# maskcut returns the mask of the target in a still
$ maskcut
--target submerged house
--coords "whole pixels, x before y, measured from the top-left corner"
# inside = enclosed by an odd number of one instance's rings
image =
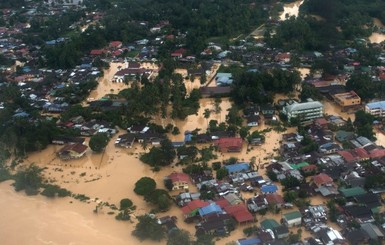
[[[78,143],[74,144],[70,144],[66,145],[57,152],[58,157],[62,159],[63,160],[68,160],[80,158],[84,156],[88,148],[88,146]]]

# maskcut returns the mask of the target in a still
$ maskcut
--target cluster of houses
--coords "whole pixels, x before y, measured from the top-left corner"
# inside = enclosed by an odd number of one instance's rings
[[[372,241],[381,241],[385,235],[385,223],[378,223],[378,219],[381,215],[383,189],[374,188],[369,190],[365,188],[366,179],[377,172],[383,171],[385,162],[385,149],[366,138],[343,130],[333,131],[328,128],[336,125],[341,126],[346,122],[337,116],[330,116],[313,119],[307,130],[308,136],[319,147],[311,152],[303,153],[301,149],[304,136],[297,133],[283,134],[280,151],[280,160],[273,160],[265,169],[276,176],[276,181],[282,182],[287,178],[296,178],[300,185],[284,191],[305,192],[309,198],[317,196],[325,200],[322,204],[305,206],[298,209],[291,203],[286,202],[279,185],[270,179],[261,175],[246,162],[239,162],[222,166],[228,171],[228,176],[221,180],[214,179],[210,170],[197,174],[189,175],[185,173],[175,172],[165,178],[172,183],[172,193],[180,192],[173,198],[180,208],[186,223],[195,222],[196,234],[210,234],[218,236],[226,236],[234,229],[235,225],[253,225],[258,221],[258,227],[252,237],[238,240],[238,244],[278,244],[289,237],[293,227],[302,227],[313,235],[305,239],[302,244],[362,244]],[[211,142],[217,145],[222,152],[232,152],[238,140],[229,142],[229,137],[215,139]],[[331,226],[331,215],[330,206],[324,205],[329,200],[343,200],[343,203],[333,204],[337,211],[333,218],[336,224]],[[278,220],[257,216],[268,212],[279,213],[282,218]],[[353,147],[349,150],[342,149],[341,142],[347,142]],[[198,192],[190,192],[192,184],[197,187]],[[365,169],[361,164],[366,164]]]

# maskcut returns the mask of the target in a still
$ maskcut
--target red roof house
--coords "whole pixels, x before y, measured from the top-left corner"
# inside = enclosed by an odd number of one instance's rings
[[[376,159],[380,158],[385,157],[385,149],[374,149],[374,150],[370,152],[370,158],[375,159]]]
[[[329,176],[327,174],[321,173],[317,175],[316,174],[313,178],[313,182],[317,185],[317,187],[330,185],[333,184],[333,179]]]
[[[284,204],[284,200],[282,196],[276,193],[268,193],[265,198],[268,203],[268,205],[272,205],[277,207],[279,208]]]
[[[171,182],[173,185],[172,190],[184,189],[188,189],[191,182],[190,181],[190,176],[187,174],[174,172],[167,177],[167,178],[171,180]]]
[[[221,138],[217,140],[214,141],[214,144],[218,147],[221,152],[240,152],[242,149],[243,141],[241,138],[233,137],[229,137],[225,138]]]
[[[109,47],[112,48],[118,49],[122,47],[122,42],[120,41],[113,41],[109,43]]]
[[[234,205],[225,207],[224,210],[229,214],[234,217],[237,222],[240,223],[253,222],[254,220],[254,219],[253,215],[252,215],[244,204],[240,204],[238,205]]]
[[[187,50],[183,48],[176,50],[172,53],[171,54],[172,57],[177,58],[182,58],[184,54],[185,54]]]
[[[102,49],[95,49],[90,51],[90,55],[95,55],[96,56],[104,54],[105,51]]]
[[[198,209],[209,205],[209,203],[201,200],[199,199],[195,199],[197,200],[192,200],[192,201],[187,203],[186,206],[182,207],[181,209],[185,216],[191,216],[195,215],[195,213]]]
[[[80,143],[75,143],[77,144],[70,144],[66,145],[60,149],[57,153],[58,156],[63,160],[67,160],[79,158],[85,155],[86,152],[88,148],[89,147]]]

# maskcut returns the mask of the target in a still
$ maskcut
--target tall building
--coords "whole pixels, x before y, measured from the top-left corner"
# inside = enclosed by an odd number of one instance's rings
[[[374,116],[379,117],[385,117],[385,101],[379,101],[377,102],[372,102],[365,105],[365,112],[366,112]]]
[[[323,117],[324,112],[324,108],[323,104],[318,101],[312,101],[312,100],[307,102],[301,103],[295,103],[288,105],[283,108],[283,112],[287,117],[289,121],[293,118],[297,118],[299,119],[301,124],[304,124],[309,123],[313,121],[313,119]]]

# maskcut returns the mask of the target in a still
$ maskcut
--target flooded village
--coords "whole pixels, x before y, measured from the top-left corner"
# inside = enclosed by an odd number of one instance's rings
[[[0,182],[0,216],[4,221],[0,228],[1,244],[169,244],[166,238],[176,231],[187,231],[190,240],[197,240],[198,244],[306,244],[383,244],[385,233],[384,187],[382,175],[385,167],[385,101],[378,100],[366,101],[346,84],[356,71],[368,74],[374,82],[385,81],[384,26],[379,19],[374,19],[373,24],[377,29],[364,42],[383,50],[376,57],[380,65],[368,65],[356,61],[361,50],[351,47],[333,47],[327,52],[312,52],[298,53],[269,48],[260,36],[265,29],[264,24],[250,34],[250,39],[227,45],[211,42],[201,52],[202,62],[182,47],[167,55],[176,63],[172,71],[174,87],[180,81],[183,98],[180,105],[176,103],[178,94],[171,90],[165,104],[161,99],[155,105],[151,99],[142,97],[143,101],[157,110],[133,123],[124,115],[141,89],[152,83],[166,84],[165,80],[156,80],[167,66],[155,58],[161,43],[180,38],[184,34],[155,35],[169,24],[165,20],[149,28],[153,34],[153,40],[142,39],[132,43],[113,41],[98,49],[93,49],[75,69],[33,69],[27,62],[14,72],[15,67],[0,67],[8,72],[7,79],[18,86],[33,108],[39,109],[41,116],[67,135],[55,135],[46,147],[40,147],[18,159],[12,151],[5,164],[14,175],[31,166],[38,166],[46,187],[40,187],[41,195],[30,195],[14,190],[16,177]],[[272,97],[262,103],[250,103],[239,109],[233,95],[239,69],[245,69],[248,74],[277,70],[283,71],[282,80],[293,74],[298,81],[293,83],[292,91],[284,93],[259,92],[261,97]],[[142,217],[148,217],[163,233],[162,239],[155,241],[136,236]],[[297,15],[305,0],[284,4],[276,23]],[[325,69],[313,67],[320,60],[342,60],[337,74],[328,74]],[[38,124],[33,115],[23,110],[16,110],[10,116],[13,121],[24,119],[31,124]],[[97,134],[107,138],[106,143],[98,152],[92,142]],[[60,187],[68,193],[61,198],[59,192],[44,196],[47,186]],[[155,185],[141,194],[139,182],[144,178]],[[171,115],[182,107],[179,113],[196,110],[182,118]],[[36,86],[48,77],[53,79],[52,85]],[[13,45],[12,40],[0,39],[1,47]],[[247,96],[252,88],[245,85],[239,94]],[[100,16],[94,12],[88,17],[96,22]],[[94,67],[94,59],[104,62],[104,66]],[[123,200],[129,200],[129,208],[122,208]],[[84,31],[90,22],[78,23]],[[8,105],[6,101],[0,103],[0,112]],[[167,164],[159,165],[169,156],[173,156]],[[53,40],[50,45],[55,45],[62,40]],[[19,54],[21,50],[16,50],[9,55]],[[133,53],[132,58],[121,54]],[[160,193],[156,198],[150,192]],[[191,106],[195,101],[199,107]],[[142,107],[149,111],[153,108]]]

